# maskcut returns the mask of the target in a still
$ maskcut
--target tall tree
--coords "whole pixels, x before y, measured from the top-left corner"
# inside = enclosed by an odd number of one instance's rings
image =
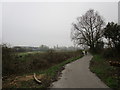
[[[103,34],[103,28],[105,24],[103,19],[102,18],[98,13],[96,10],[96,12],[92,9],[89,10],[83,15],[82,16],[77,18],[77,21],[72,24],[71,38],[74,42],[75,43],[78,45],[85,45],[89,46],[92,51],[93,49],[94,51],[95,47],[97,47],[98,43],[101,42]]]
[[[113,48],[114,48],[118,51],[120,51],[120,25],[118,25],[113,22],[109,22],[105,28],[103,29],[105,30],[104,34],[105,38],[107,38],[112,47]]]

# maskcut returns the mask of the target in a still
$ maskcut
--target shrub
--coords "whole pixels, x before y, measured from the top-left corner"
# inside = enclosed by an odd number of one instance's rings
[[[5,43],[3,46],[2,44],[2,75],[4,76],[8,75],[7,76],[15,73],[18,68],[17,67],[17,60],[15,60],[15,57],[14,50],[6,45]]]

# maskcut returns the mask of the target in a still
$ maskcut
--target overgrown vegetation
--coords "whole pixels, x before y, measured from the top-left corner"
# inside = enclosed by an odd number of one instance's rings
[[[104,31],[105,29],[104,35],[107,40],[108,40],[108,47],[105,51],[104,49],[104,54],[105,58],[112,58],[114,60],[120,61],[119,57],[120,59],[120,53],[119,55],[120,51],[120,25],[116,24],[113,22],[110,23],[110,21],[105,28]]]
[[[19,54],[15,52],[12,48],[8,47],[5,45],[3,45],[2,50],[3,50],[2,54],[3,54],[2,62],[3,66],[2,71],[3,69],[2,77],[3,75],[3,88],[9,87],[7,88],[14,87],[28,87],[26,88],[32,87],[30,88],[39,87],[48,87],[53,80],[55,80],[58,73],[62,68],[64,65],[77,59],[81,57],[79,56],[83,56],[82,55],[81,51],[63,52],[56,52],[52,50],[46,51],[48,52],[40,53],[42,52],[35,53]],[[33,80],[33,73],[36,73],[38,75],[44,75],[44,78],[41,79],[43,84],[39,85],[34,81]],[[26,79],[22,77],[27,76],[28,76],[29,80],[28,78],[26,82]]]
[[[96,53],[91,61],[90,66],[91,71],[95,73],[99,78],[100,76],[100,79],[106,83],[109,87],[114,89],[116,90],[120,90],[120,63],[119,65],[120,61],[120,54],[119,56],[120,50],[120,25],[116,24],[112,22],[109,22],[104,29],[104,36],[107,40],[108,41],[107,46],[107,47],[102,49],[102,51],[100,51],[97,55]],[[114,64],[114,65],[112,64],[113,62]]]
[[[118,68],[116,67],[110,66],[108,61],[110,61],[106,59],[101,55],[94,55],[91,61],[90,66],[90,70],[93,72],[104,82],[111,88],[115,89],[116,90],[120,90],[119,83],[120,81],[118,81],[118,75],[117,77],[118,73]]]

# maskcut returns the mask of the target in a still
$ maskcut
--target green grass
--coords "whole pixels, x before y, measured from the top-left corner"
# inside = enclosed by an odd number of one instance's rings
[[[117,68],[114,67],[109,65],[108,60],[104,59],[101,55],[93,55],[93,57],[90,64],[90,70],[98,76],[105,84],[111,88],[115,89],[116,90],[120,90],[120,88],[118,88],[118,81],[115,75],[116,71]]]
[[[24,56],[30,54],[43,53],[45,52],[39,51],[33,51],[31,52],[24,52],[18,53],[18,56]]]
[[[62,67],[67,64],[76,60],[80,58],[81,56],[74,58],[66,60],[67,61],[64,61],[61,63],[52,67],[45,71],[45,73],[53,77],[54,77],[57,71]]]

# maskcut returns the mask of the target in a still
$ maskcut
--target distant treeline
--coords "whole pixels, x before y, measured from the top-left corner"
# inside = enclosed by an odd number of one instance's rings
[[[40,47],[36,47],[24,46],[15,46],[13,47],[14,51],[19,52],[24,52],[37,51],[48,51],[50,48],[49,47],[45,45],[41,45]]]
[[[74,46],[69,47],[65,47],[65,46],[62,47],[54,46],[54,48],[50,48],[50,47],[46,45],[42,45],[38,47],[22,46],[15,46],[11,48],[13,48],[15,52],[24,52],[37,51],[47,51],[51,50],[60,51],[74,51],[80,48],[76,47],[72,47]]]

